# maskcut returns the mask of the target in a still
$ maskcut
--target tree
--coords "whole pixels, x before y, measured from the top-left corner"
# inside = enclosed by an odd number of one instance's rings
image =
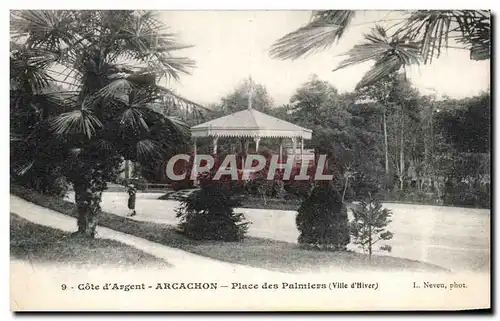
[[[320,80],[315,74],[309,80],[296,90],[290,101],[292,107],[290,115],[290,121],[302,126],[313,130],[313,135],[311,140],[308,145],[315,150],[316,155],[325,154],[328,158],[327,166],[342,168],[349,163],[349,153],[347,152],[352,143],[352,137],[349,126],[351,116],[347,110],[352,98],[348,95],[340,95],[337,90],[332,85],[325,81]]]
[[[407,165],[408,161],[405,153],[409,146],[414,143],[411,139],[415,140],[421,133],[422,128],[414,125],[416,124],[420,125],[420,117],[416,115],[420,110],[421,105],[423,101],[418,92],[406,78],[405,75],[394,73],[383,78],[376,83],[369,86],[358,89],[357,92],[359,99],[371,105],[375,112],[382,114],[381,120],[381,127],[383,131],[384,138],[384,142],[386,185],[388,185],[392,172],[390,171],[392,163],[396,168],[398,178],[400,182],[400,191],[404,186],[404,182],[407,175]],[[407,134],[417,127],[419,127],[414,136]],[[416,161],[412,157],[411,162]]]
[[[192,193],[182,204],[177,210],[177,216],[181,221],[179,225],[179,231],[183,234],[190,238],[198,240],[209,240],[238,241],[242,240],[248,229],[249,222],[245,221],[243,214],[234,212],[234,208],[242,205],[236,196],[237,192],[237,187],[233,184],[239,184],[223,177],[219,180],[213,179],[217,170],[215,167],[211,172],[200,174],[200,189]]]
[[[388,144],[387,121],[387,114],[391,104],[389,100],[391,90],[394,83],[395,78],[395,74],[387,76],[383,78],[375,85],[367,86],[362,88],[358,90],[359,98],[365,100],[372,100],[377,104],[381,104],[382,114],[383,118],[382,118],[384,138],[385,166],[385,172],[387,177],[389,174],[389,157]]]
[[[440,56],[442,50],[451,47],[448,40],[453,38],[459,47],[470,51],[471,59],[478,60],[490,59],[490,12],[482,10],[416,10],[406,12],[400,23],[393,25],[395,31],[389,35],[389,29],[377,25],[370,34],[365,35],[365,42],[356,45],[346,53],[348,57],[333,71],[368,61],[375,61],[373,67],[366,73],[358,84],[357,88],[368,86],[408,65],[419,64],[423,59],[423,63],[431,63],[433,59]],[[339,41],[351,24],[358,11],[348,10],[328,10],[324,11],[314,11],[308,24],[286,35],[275,42],[270,51],[272,57],[280,59],[295,59],[328,48]]]
[[[269,95],[265,86],[254,82],[250,76],[249,78],[245,79],[232,91],[222,98],[220,102],[212,105],[212,112],[207,115],[210,119],[214,119],[247,109],[251,99],[251,108],[266,113],[270,113],[274,108],[274,103],[272,99]],[[230,138],[226,138],[219,141],[218,146],[219,150],[227,152],[228,151],[235,152],[238,150],[247,152],[250,141],[246,138],[240,139]],[[212,145],[212,139],[202,140],[199,141],[199,150],[204,150],[211,151]],[[266,147],[266,142],[262,141],[260,147]]]
[[[47,72],[48,67],[51,61],[51,56],[44,51],[26,47],[11,41],[10,47],[10,131],[11,179],[30,188],[42,193],[57,194],[65,194],[67,187],[59,165],[47,161],[53,158],[58,154],[63,145],[50,137],[46,120],[64,109],[63,99],[67,98],[59,85],[49,82],[50,78]],[[43,137],[43,139],[26,139],[30,137]],[[44,146],[44,150],[40,150],[39,146]]]
[[[366,201],[361,201],[359,205],[352,208],[353,215],[354,217],[350,225],[350,232],[353,238],[353,243],[358,245],[365,251],[367,251],[371,259],[373,249],[373,245],[382,240],[388,240],[392,239],[393,235],[391,232],[385,230],[386,226],[391,222],[389,219],[391,215],[391,211],[387,209],[383,209],[381,203],[377,200],[371,198]],[[390,246],[385,246],[380,248],[390,251]]]
[[[349,187],[356,198],[364,198],[370,193],[377,194],[383,185],[384,179],[384,138],[380,120],[381,107],[372,103],[356,103],[349,106],[349,111],[352,116],[349,127],[352,137],[352,143],[350,147],[350,158],[351,172],[353,176],[349,183]]]
[[[317,154],[326,154],[329,158],[329,164],[338,168],[334,170],[343,176],[343,183],[337,176],[336,183],[339,189],[346,189],[346,196],[348,189],[355,194],[370,192],[375,193],[381,180],[380,165],[380,141],[378,111],[365,103],[358,102],[359,98],[358,93],[339,94],[337,90],[328,82],[320,80],[317,76],[313,75],[310,80],[299,87],[291,99],[291,104],[283,118],[304,127],[313,129],[312,140],[308,143],[309,148],[314,148]]]
[[[489,93],[483,92],[477,96],[459,100],[449,100],[445,103],[449,107],[443,106],[446,109],[439,115],[439,119],[443,133],[448,142],[452,144],[457,151],[468,153],[486,153],[490,151],[491,121],[491,97]]]
[[[343,205],[340,193],[334,189],[332,182],[317,183],[310,195],[300,206],[296,219],[296,224],[300,234],[297,243],[320,249],[341,250],[345,250],[350,241],[348,223],[347,208]]]
[[[113,179],[123,159],[145,163],[162,159],[164,154],[185,144],[189,136],[188,127],[176,118],[168,117],[171,109],[195,109],[200,106],[177,95],[167,88],[157,85],[164,79],[178,79],[179,74],[186,73],[195,65],[187,58],[173,56],[171,52],[188,47],[179,43],[172,35],[165,32],[165,26],[149,11],[37,11],[13,11],[11,23],[13,38],[20,49],[10,53],[14,64],[10,77],[16,79],[19,73],[26,76],[25,83],[31,85],[22,87],[11,81],[11,91],[16,99],[32,99],[51,83],[59,83],[67,86],[63,96],[58,97],[62,103],[49,103],[54,111],[36,123],[33,130],[22,135],[21,142],[35,147],[35,154],[48,149],[45,140],[54,141],[61,147],[60,152],[45,160],[51,164],[62,164],[65,174],[74,186],[78,221],[78,235],[94,237],[100,211],[101,196],[107,181]],[[11,99],[11,109],[20,109],[24,104],[14,103]]]
[[[397,75],[396,81],[393,84],[391,90],[389,99],[396,105],[396,119],[399,135],[398,140],[395,144],[399,150],[398,157],[396,157],[394,162],[396,166],[400,183],[400,190],[404,190],[404,184],[407,171],[406,165],[405,150],[407,147],[406,140],[409,136],[405,134],[408,130],[406,125],[410,123],[410,118],[415,118],[415,113],[417,112],[420,97],[418,92],[406,78],[404,75]]]
[[[452,204],[464,206],[485,207],[490,208],[491,155],[490,146],[491,124],[490,120],[491,98],[490,93],[483,93],[477,96],[464,99],[443,101],[436,105],[440,112],[436,114],[435,121],[437,131],[436,150],[438,156],[435,161],[436,171],[440,176],[444,185],[442,189],[442,196],[444,204]]]
[[[347,111],[348,99],[338,93],[338,90],[326,81],[320,80],[316,75],[312,75],[311,79],[300,86],[290,100],[291,108],[290,110],[293,121],[299,123],[303,126],[309,127],[320,126],[326,128],[337,128],[344,123],[349,116]]]
[[[249,94],[252,90],[252,108],[264,112],[271,110],[274,104],[272,99],[269,95],[264,85],[254,83],[252,79],[248,78],[232,92],[222,98],[222,101],[218,108],[224,115],[227,115],[239,111],[247,109],[249,104]]]

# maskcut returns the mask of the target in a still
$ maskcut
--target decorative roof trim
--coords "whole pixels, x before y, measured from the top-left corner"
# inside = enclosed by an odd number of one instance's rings
[[[273,116],[268,115],[259,111],[252,109],[247,109],[191,127],[191,133],[193,137],[278,137],[287,138],[299,137],[305,139],[311,139],[312,135],[312,130],[304,128]]]
[[[247,129],[243,128],[235,129],[234,128],[228,129],[206,128],[200,128],[198,129],[192,128],[191,133],[193,137],[269,137],[286,138],[290,138],[297,137],[305,139],[312,139],[312,130],[305,129],[303,130],[276,130],[254,129]]]

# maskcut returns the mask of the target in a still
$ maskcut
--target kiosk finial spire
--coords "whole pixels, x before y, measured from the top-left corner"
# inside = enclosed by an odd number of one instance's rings
[[[248,109],[252,109],[252,101],[254,88],[253,87],[253,81],[251,75],[249,78],[249,85],[248,102]]]

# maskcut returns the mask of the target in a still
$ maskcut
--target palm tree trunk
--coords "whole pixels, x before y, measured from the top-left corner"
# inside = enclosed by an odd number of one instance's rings
[[[102,199],[102,194],[105,184],[98,170],[91,170],[90,173],[84,173],[89,175],[82,175],[83,178],[73,183],[75,191],[75,202],[78,215],[77,224],[78,230],[75,234],[90,238],[95,237],[98,220],[101,210],[100,204]],[[90,177],[90,179],[84,179]]]

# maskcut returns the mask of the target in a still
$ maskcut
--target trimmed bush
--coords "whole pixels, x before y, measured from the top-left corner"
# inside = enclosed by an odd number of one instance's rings
[[[233,186],[234,182],[224,180],[212,181],[215,170],[210,173],[205,173],[200,178],[200,190],[193,192],[188,197],[177,210],[177,216],[181,221],[178,227],[180,232],[184,235],[192,239],[199,240],[208,240],[239,241],[243,239],[249,224],[241,213],[234,213],[234,208],[241,206],[241,202],[235,193],[239,190]]]
[[[335,190],[331,182],[324,182],[316,185],[307,199],[303,201],[299,209],[296,219],[296,224],[300,234],[297,242],[312,248],[334,250],[345,250],[350,241],[347,210],[342,202],[340,193]]]

